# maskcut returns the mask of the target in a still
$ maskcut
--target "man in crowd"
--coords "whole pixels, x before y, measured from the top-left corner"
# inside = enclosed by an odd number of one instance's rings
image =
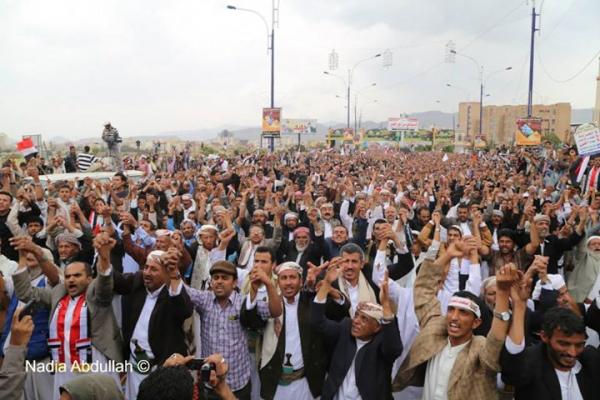
[[[88,170],[92,164],[96,161],[96,157],[92,154],[90,152],[90,147],[86,145],[85,147],[84,145],[84,152],[78,154],[77,157],[77,166],[79,171],[84,172],[88,171]]]
[[[48,346],[51,352],[53,361],[66,364],[65,371],[57,371],[54,378],[53,398],[59,398],[59,387],[75,377],[77,364],[93,362],[104,366],[111,360],[122,363],[121,337],[111,305],[112,301],[112,277],[110,269],[110,251],[114,243],[104,240],[100,236],[94,243],[99,255],[98,275],[94,280],[90,264],[78,261],[68,264],[64,271],[64,283],[60,283],[53,287],[32,287],[28,270],[26,264],[21,266],[12,277],[18,299],[25,302],[35,299],[46,308],[50,310]],[[115,381],[119,382],[116,374]]]
[[[383,282],[380,294],[381,305],[375,302],[360,301],[352,318],[347,317],[339,322],[328,319],[325,315],[325,301],[332,289],[331,282],[335,275],[341,272],[339,267],[334,266],[330,277],[323,280],[311,308],[311,320],[315,327],[334,348],[332,357],[321,398],[325,400],[335,399],[360,398],[367,400],[391,398],[390,376],[395,359],[401,355],[403,347],[390,300],[387,281]]]
[[[60,270],[52,261],[52,256],[49,250],[40,247],[34,244],[29,237],[25,236],[10,238],[11,245],[19,251],[19,266],[27,265],[31,286],[40,288],[56,286],[60,281]],[[40,309],[31,314],[35,327],[27,348],[26,361],[49,362],[50,352],[48,348],[48,328],[49,314],[48,309]],[[13,317],[17,311],[25,306],[24,302],[19,300],[14,289],[14,285],[11,274],[3,277],[5,293],[10,300],[7,312],[6,321],[0,339],[0,356],[3,357],[9,346]],[[27,397],[52,400],[52,390],[54,379],[53,375],[48,372],[40,372],[28,371],[25,387],[25,393]]]
[[[476,250],[477,240],[461,241],[454,241],[442,256],[434,262],[427,260],[423,263],[414,288],[415,311],[419,322],[420,330],[394,382],[398,389],[410,384],[423,387],[423,400],[440,398],[457,399],[472,397],[486,399],[495,397],[495,374],[500,371],[499,356],[509,323],[509,301],[511,285],[518,279],[515,271],[509,266],[503,267],[496,276],[497,282],[496,307],[494,311],[494,321],[487,337],[475,336],[473,332],[481,323],[481,300],[471,292],[461,291],[456,292],[448,303],[447,313],[444,317],[435,293],[443,269],[451,257],[462,257],[464,252]],[[464,375],[468,371],[469,376]]]
[[[599,398],[600,390],[595,379],[600,371],[600,354],[596,348],[585,346],[586,338],[586,325],[583,318],[569,309],[557,307],[545,312],[541,335],[542,342],[533,346],[525,347],[525,316],[527,292],[513,303],[513,322],[502,353],[501,363],[502,367],[502,379],[515,387],[515,399],[580,399],[585,400]],[[595,328],[598,328],[599,311],[596,303],[586,318],[595,321]]]
[[[283,299],[284,311],[272,328],[263,331],[260,373],[261,389],[261,397],[265,399],[292,399],[307,400],[319,397],[324,383],[326,365],[325,350],[320,336],[310,324],[310,304],[314,296],[305,291],[301,291],[303,284],[303,269],[298,263],[290,261],[280,264],[277,269],[277,283]],[[250,326],[262,326],[254,303],[250,308],[244,308],[242,318]]]
[[[240,313],[245,297],[235,290],[237,283],[237,269],[232,263],[225,261],[216,261],[210,269],[211,279],[211,291],[188,288],[183,289],[189,293],[193,305],[201,320],[202,357],[215,353],[221,353],[231,364],[231,369],[227,376],[227,382],[237,398],[249,400],[251,391],[250,378],[251,371],[247,337],[245,331],[240,323]],[[252,283],[255,290],[261,283],[267,287],[269,292],[269,301],[280,305],[281,301],[269,277],[260,267],[253,270]],[[249,302],[257,301],[258,312],[261,317],[279,317],[280,313],[275,315],[270,314],[268,302],[248,297]],[[201,386],[208,399],[218,399],[211,387]],[[227,332],[222,334],[226,328]]]
[[[139,384],[151,370],[138,367],[143,360],[153,366],[160,365],[173,353],[186,353],[183,325],[184,321],[192,315],[192,305],[186,291],[182,289],[182,282],[179,270],[179,258],[183,255],[174,247],[170,247],[167,251],[155,250],[149,253],[143,270],[133,274],[114,274],[114,289],[119,294],[124,295],[123,326],[122,330],[125,346],[124,354],[131,362],[134,367],[128,374],[126,391],[130,400],[136,398]],[[102,233],[96,240],[109,242],[114,246],[115,240],[109,237],[106,233]]]
[[[492,323],[491,310],[480,308],[481,317],[459,306],[479,291],[486,258],[491,275],[512,264],[540,283],[540,299],[528,293],[527,337],[535,341],[548,305],[557,303],[585,316],[600,287],[595,249],[600,223],[600,197],[596,189],[597,161],[586,168],[577,154],[568,154],[569,162],[561,161],[567,152],[554,148],[541,158],[530,147],[508,148],[465,154],[430,152],[404,152],[389,148],[354,149],[346,145],[343,153],[334,149],[270,154],[251,153],[244,149],[212,157],[187,148],[153,155],[151,170],[138,183],[117,172],[109,183],[87,177],[82,186],[79,181],[45,182],[39,176],[42,159],[31,157],[21,164],[7,159],[0,170],[0,267],[5,277],[10,276],[20,255],[9,241],[27,232],[38,246],[46,246],[58,255],[55,264],[70,276],[80,260],[94,266],[95,282],[86,293],[106,280],[99,263],[107,249],[94,248],[92,241],[104,232],[117,242],[109,252],[111,276],[144,270],[151,251],[180,253],[178,269],[197,314],[196,341],[189,334],[190,318],[184,326],[185,342],[176,351],[201,357],[221,351],[231,367],[226,379],[242,398],[249,393],[250,356],[247,350],[248,334],[240,324],[242,303],[256,299],[255,311],[266,326],[251,329],[264,339],[266,331],[288,322],[288,315],[269,319],[284,312],[286,300],[270,304],[278,298],[276,267],[274,255],[304,267],[306,290],[318,291],[327,279],[337,289],[327,292],[327,318],[338,321],[355,316],[360,302],[377,303],[386,271],[400,305],[393,309],[406,354],[417,354],[395,362],[396,387],[424,384],[424,396],[469,398],[493,396],[490,377],[498,370],[496,346],[500,332]],[[152,298],[142,279],[129,296],[136,297],[136,313],[122,314],[127,353],[134,349],[131,337],[137,340],[141,351],[169,358],[171,338],[156,347],[153,321],[148,324],[149,343],[133,334]],[[105,341],[117,342],[120,335],[92,334],[92,338],[110,358]],[[128,168],[141,169],[148,166],[137,153],[128,155]],[[580,175],[569,169],[571,163],[593,182],[572,190]],[[286,388],[271,376],[264,389],[273,395]],[[457,329],[464,330],[465,348],[448,344]],[[527,265],[532,254],[549,259],[545,269]],[[429,339],[414,338],[419,329],[425,338],[436,328],[435,347],[421,344]],[[504,311],[505,285],[500,278],[499,301],[490,301]],[[0,288],[0,313],[8,309],[10,297]],[[304,384],[302,379],[286,375],[290,365],[280,372],[292,386]],[[275,347],[284,345],[285,331],[279,335],[269,334]],[[23,261],[32,268],[43,260],[29,253]],[[171,299],[166,274],[159,298]],[[579,242],[586,250],[585,257],[568,253]],[[465,354],[477,354],[484,364],[462,361]],[[429,292],[413,282],[429,278]],[[306,375],[311,396],[316,396],[313,378]],[[116,298],[114,310],[120,322],[121,298]],[[320,238],[323,231],[322,253],[312,251]],[[84,267],[75,274],[85,282],[88,277]],[[30,272],[22,283],[39,290],[32,282]],[[297,356],[291,358],[292,369],[301,369]],[[324,269],[340,269],[334,280]],[[456,245],[474,242],[458,254]],[[423,261],[436,256],[443,266]],[[345,380],[352,359],[341,369]],[[452,371],[453,379],[446,383],[444,371]],[[280,363],[279,354],[263,361]],[[362,351],[357,351],[356,363],[362,366]],[[476,334],[490,331],[483,343]],[[449,369],[450,355],[456,355],[456,363]],[[325,345],[326,353],[335,352],[335,346]],[[580,301],[573,307],[569,292]],[[396,369],[411,362],[412,370]],[[409,372],[414,380],[399,379]],[[112,332],[112,322],[101,326]],[[303,352],[303,363],[312,362]],[[428,321],[417,317],[430,314]],[[458,309],[468,313],[457,317]]]

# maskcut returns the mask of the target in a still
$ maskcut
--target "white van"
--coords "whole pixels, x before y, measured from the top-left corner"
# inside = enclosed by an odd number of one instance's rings
[[[65,173],[61,174],[39,175],[41,185],[45,188],[47,187],[49,181],[54,183],[60,181],[72,181],[76,178],[79,183],[83,183],[83,180],[88,177],[100,182],[100,183],[109,182],[115,174],[117,172],[110,171],[106,172],[87,172]],[[123,172],[126,177],[136,183],[143,179],[143,172],[135,170],[127,170]],[[29,177],[23,178],[23,183],[33,183],[33,178]]]

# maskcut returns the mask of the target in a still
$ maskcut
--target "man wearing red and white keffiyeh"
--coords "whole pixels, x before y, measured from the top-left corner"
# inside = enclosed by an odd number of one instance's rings
[[[586,192],[593,190],[598,190],[600,181],[600,156],[595,158],[589,161],[590,167],[588,174],[586,188]]]
[[[111,367],[109,360],[114,360],[115,366],[122,361],[120,333],[112,309],[112,275],[109,258],[115,243],[114,239],[107,239],[107,235],[102,233],[96,237],[94,244],[98,251],[98,277],[93,280],[91,265],[81,262],[73,262],[67,265],[64,271],[64,283],[60,283],[52,288],[31,287],[26,267],[21,266],[13,275],[15,290],[18,298],[24,301],[35,299],[40,305],[51,309],[48,344],[51,352],[55,375],[54,383],[53,398],[60,398],[59,387],[78,376],[83,372],[100,372],[110,374],[119,386],[119,377]]]

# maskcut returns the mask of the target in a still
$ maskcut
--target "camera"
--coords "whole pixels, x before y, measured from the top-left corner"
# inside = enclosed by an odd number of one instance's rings
[[[216,369],[215,363],[207,362],[203,359],[193,359],[186,364],[189,370],[200,370],[200,374],[202,382],[209,382],[210,378],[211,371]]]
[[[201,380],[204,382],[209,382],[210,380],[211,371],[215,371],[216,367],[215,363],[204,363],[201,368]]]

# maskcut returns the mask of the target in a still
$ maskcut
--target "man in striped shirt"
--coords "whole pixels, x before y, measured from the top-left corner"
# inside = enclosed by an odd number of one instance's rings
[[[96,162],[96,157],[92,154],[90,154],[90,149],[89,145],[84,147],[84,152],[77,155],[77,164],[79,171],[84,172],[88,170],[91,165],[95,162]]]

